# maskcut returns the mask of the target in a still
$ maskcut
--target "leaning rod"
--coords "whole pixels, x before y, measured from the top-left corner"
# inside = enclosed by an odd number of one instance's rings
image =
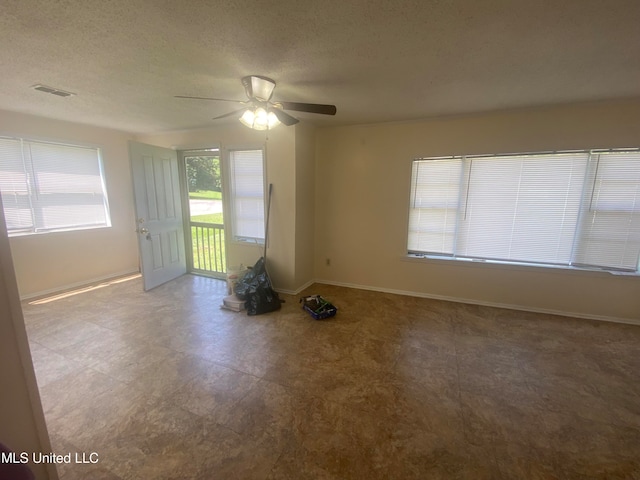
[[[269,226],[270,210],[271,205],[272,189],[273,186],[270,182],[268,191],[267,214],[265,226],[265,233],[264,252],[265,266],[266,264],[267,246]]]

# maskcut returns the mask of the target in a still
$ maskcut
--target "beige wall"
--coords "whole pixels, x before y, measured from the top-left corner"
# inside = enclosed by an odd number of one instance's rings
[[[0,426],[0,441],[16,452],[27,452],[30,457],[33,452],[48,453],[52,451],[48,436],[32,363],[22,314],[3,213],[0,208]],[[39,480],[58,479],[54,466],[38,464],[30,466]]]
[[[108,228],[13,237],[10,241],[19,289],[21,296],[28,297],[87,283],[95,280],[138,270],[138,254],[133,203],[132,184],[128,151],[128,142],[130,135],[122,132],[10,112],[0,111],[0,134],[97,146],[101,148],[111,215],[112,227]]]
[[[550,150],[640,146],[640,102],[615,102],[435,119],[418,122],[318,129],[317,133],[315,189],[316,204],[315,267],[316,278],[322,281],[497,305],[512,305],[520,308],[569,313],[583,316],[638,321],[640,317],[640,277],[616,276],[607,273],[475,264],[434,260],[410,261],[405,258],[411,169],[411,159],[423,156],[543,151]],[[326,265],[326,258],[331,258],[331,266]]]
[[[274,185],[268,254],[270,273],[277,289],[294,292],[312,280],[460,300],[574,314],[589,317],[609,317],[632,321],[640,318],[639,279],[601,273],[462,263],[432,260],[408,261],[405,257],[411,159],[422,156],[492,153],[630,146],[640,145],[640,102],[613,102],[443,118],[416,122],[316,129],[302,123],[292,128],[280,128],[266,134],[235,125],[180,132],[137,136],[136,140],[169,148],[234,147],[266,147],[267,181]],[[11,238],[11,246],[21,293],[26,295],[137,269],[137,249],[127,143],[129,136],[125,133],[0,111],[0,133],[97,144],[103,148],[114,228],[110,229]],[[252,264],[263,252],[259,246],[229,244],[229,265]]]
[[[270,276],[276,289],[288,291],[296,289],[295,260],[295,224],[296,200],[295,177],[295,128],[278,128],[268,133],[253,131],[239,124],[181,132],[175,132],[156,135],[140,135],[135,139],[141,142],[176,149],[187,149],[217,146],[223,150],[231,148],[265,148],[266,171],[267,183],[273,183],[273,188],[267,256]],[[229,265],[251,265],[263,255],[263,247],[236,243],[227,241],[227,259]]]
[[[295,285],[298,289],[312,282],[315,278],[314,264],[315,254],[315,128],[309,124],[301,123],[296,125],[295,146],[296,197],[295,205],[296,211],[295,261],[296,269]]]

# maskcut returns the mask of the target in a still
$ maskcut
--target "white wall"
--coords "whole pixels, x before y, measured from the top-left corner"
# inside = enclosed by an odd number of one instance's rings
[[[0,110],[0,134],[31,138],[97,146],[101,148],[111,215],[112,227],[71,232],[61,232],[24,236],[12,237],[10,241],[19,289],[21,296],[28,297],[87,283],[92,281],[138,270],[138,256],[132,187],[128,149],[129,134],[117,131]]]
[[[568,313],[587,317],[614,318],[630,321],[640,321],[640,278],[616,276],[606,273],[474,264],[448,261],[407,261],[406,248],[411,162],[415,157],[430,156],[640,146],[640,102],[611,102],[428,120],[418,122],[318,129],[317,133],[315,189],[316,202],[315,275],[321,281],[490,304],[515,306],[519,308]],[[326,265],[326,258],[331,258],[331,266]]]

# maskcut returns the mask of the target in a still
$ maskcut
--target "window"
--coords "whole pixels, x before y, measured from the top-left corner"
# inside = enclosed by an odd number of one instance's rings
[[[264,189],[263,150],[232,150],[229,155],[230,173],[230,183],[232,222],[232,235],[234,240],[259,243],[264,243],[265,234],[264,211]]]
[[[409,254],[445,256],[453,258],[489,260],[567,266],[596,267],[611,270],[637,271],[640,253],[640,151],[604,151],[419,159],[413,161],[408,241]]]
[[[50,143],[14,138],[0,137],[0,189],[8,231],[12,235],[103,227],[110,226],[109,210],[99,150],[95,148]]]

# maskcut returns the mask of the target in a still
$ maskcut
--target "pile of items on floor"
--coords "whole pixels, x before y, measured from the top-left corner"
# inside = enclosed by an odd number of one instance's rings
[[[261,257],[254,266],[242,272],[242,267],[237,271],[231,271],[227,278],[229,295],[223,299],[223,303],[222,307],[231,310],[238,312],[246,309],[248,315],[256,315],[275,311],[281,308],[281,301],[277,293],[273,290],[271,282],[266,270],[264,257]]]
[[[271,282],[266,270],[264,257],[261,257],[253,267],[245,270],[241,267],[237,269],[230,269],[227,279],[228,295],[223,300],[222,308],[238,312],[246,309],[248,315],[256,315],[279,310],[283,301],[273,289]],[[318,294],[300,298],[301,307],[317,321],[335,316],[337,312],[337,308]]]

